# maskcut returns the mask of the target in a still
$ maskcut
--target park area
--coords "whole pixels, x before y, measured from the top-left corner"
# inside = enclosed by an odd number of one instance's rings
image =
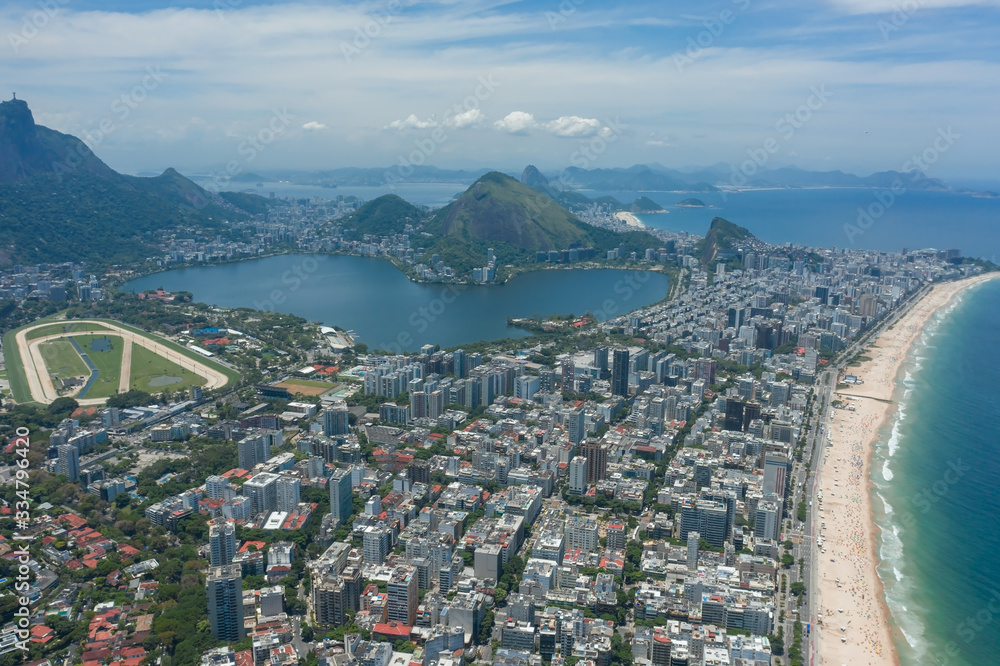
[[[133,389],[154,393],[182,390],[194,386],[217,388],[239,379],[238,373],[215,362],[203,358],[173,342],[112,321],[85,320],[37,323],[4,335],[4,345],[11,390],[17,402],[36,402],[47,404],[59,397],[74,397],[83,405],[102,405],[109,397]]]

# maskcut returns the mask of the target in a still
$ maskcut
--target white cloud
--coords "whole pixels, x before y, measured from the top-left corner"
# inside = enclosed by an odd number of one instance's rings
[[[470,109],[470,110],[457,114],[445,122],[446,125],[459,129],[481,126],[485,120],[485,115],[478,109]]]
[[[310,131],[317,131],[326,129],[328,127],[324,124],[320,123],[316,121],[311,121],[302,125],[302,129]]]
[[[545,124],[545,129],[556,136],[573,138],[591,136],[599,132],[601,128],[601,124],[597,119],[578,117],[580,116],[562,116]]]
[[[437,126],[436,120],[430,119],[425,121],[421,120],[414,114],[410,114],[407,118],[400,120],[398,119],[391,122],[383,129],[393,129],[403,131],[410,129],[429,129]]]
[[[908,3],[902,3],[897,0],[829,0],[835,7],[850,14],[894,13],[898,11],[905,15],[913,14],[920,8],[928,9],[943,8],[957,8],[971,6],[995,6],[1000,5],[1000,0],[921,0]],[[912,8],[908,9],[911,4]]]
[[[501,120],[494,123],[495,129],[513,134],[524,134],[538,125],[531,113],[520,111],[513,111],[506,116]]]

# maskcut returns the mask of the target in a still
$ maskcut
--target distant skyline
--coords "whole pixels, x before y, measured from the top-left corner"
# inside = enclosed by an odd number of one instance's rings
[[[84,138],[109,166],[128,173],[176,168],[191,175],[238,166],[241,171],[391,166],[401,161],[450,168],[519,169],[530,162],[547,171],[566,166],[608,168],[655,162],[674,167],[754,160],[765,168],[839,169],[859,174],[916,167],[950,182],[975,179],[1000,181],[1000,105],[999,0],[820,0],[809,4],[756,0],[611,3],[599,0],[546,0],[541,2],[380,0],[360,3],[287,4],[234,0],[170,3],[151,1],[37,0],[0,7],[0,78],[29,105],[38,123]]]

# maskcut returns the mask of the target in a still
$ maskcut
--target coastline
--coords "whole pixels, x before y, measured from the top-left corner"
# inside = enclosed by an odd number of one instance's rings
[[[630,212],[621,211],[614,214],[614,217],[618,220],[624,223],[629,227],[640,229],[645,229],[646,227],[636,215]]]
[[[878,529],[872,509],[873,495],[870,468],[873,453],[882,436],[881,431],[896,411],[894,400],[903,365],[922,332],[935,313],[951,304],[956,296],[975,285],[1000,276],[992,273],[934,286],[897,321],[859,353],[868,359],[846,371],[865,382],[835,389],[833,399],[843,403],[824,419],[830,446],[824,446],[814,496],[820,515],[813,519],[813,537],[822,536],[825,553],[817,545],[815,578],[818,584],[815,594],[816,614],[813,635],[820,664],[864,664],[899,666],[898,643],[906,641],[894,626],[878,571]],[[816,530],[816,522],[827,527]]]

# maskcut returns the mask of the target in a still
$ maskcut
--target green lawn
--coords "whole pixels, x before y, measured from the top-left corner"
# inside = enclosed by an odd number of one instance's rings
[[[294,378],[290,378],[283,381],[282,383],[291,385],[309,387],[322,388],[331,389],[335,387],[335,384],[328,382],[313,380]]]
[[[191,359],[195,360],[224,374],[229,380],[227,387],[234,386],[240,382],[241,378],[239,372],[229,367],[217,362],[179,344],[165,338],[160,335],[149,333],[130,325],[116,321],[112,322],[124,329],[129,330],[166,346]]]
[[[40,344],[40,351],[50,377],[53,379],[53,383],[58,387],[58,379],[65,379],[71,377],[86,377],[90,375],[90,371],[79,354],[68,339],[60,339]]]
[[[33,402],[20,356],[16,345],[15,334],[24,327],[6,332],[3,336],[3,347],[10,385],[14,400],[19,403],[29,403]],[[182,346],[163,337],[117,321],[105,320],[110,324],[116,325],[163,344],[183,355],[210,367],[224,374],[229,380],[228,386],[236,386],[241,380],[239,372]],[[84,335],[75,337],[88,339],[87,332],[103,330],[103,324],[83,323],[76,320],[56,320],[57,314],[33,322],[26,326],[46,325],[27,335],[28,340],[65,331],[66,327],[73,326],[72,331],[81,331]],[[91,358],[103,375],[87,394],[87,398],[106,397],[116,394],[120,370],[121,348],[122,343],[120,338],[112,337],[116,341],[117,361],[113,371],[114,381],[112,386],[106,379],[104,370],[93,356]],[[81,347],[87,347],[81,342]],[[101,356],[107,354],[95,354]]]
[[[12,330],[3,335],[3,345],[5,362],[12,395],[15,401],[19,403],[33,402],[29,389],[25,373],[15,339],[16,330]]]
[[[110,397],[118,393],[121,369],[123,343],[120,336],[82,335],[73,337],[99,371],[99,376],[83,398],[89,399]],[[111,349],[107,351],[93,351],[90,346],[94,341],[103,339],[110,341]]]
[[[151,393],[158,393],[168,390],[173,391],[187,388],[191,386],[202,386],[206,383],[205,379],[156,354],[149,350],[133,344],[131,367],[130,388],[142,390]],[[181,382],[171,383],[165,383],[161,379],[168,378],[180,378]]]
[[[106,330],[106,328],[98,324],[82,323],[71,320],[67,320],[63,322],[55,323],[40,327],[31,331],[26,334],[26,339],[30,341],[36,339],[50,335],[69,332],[82,332]]]

